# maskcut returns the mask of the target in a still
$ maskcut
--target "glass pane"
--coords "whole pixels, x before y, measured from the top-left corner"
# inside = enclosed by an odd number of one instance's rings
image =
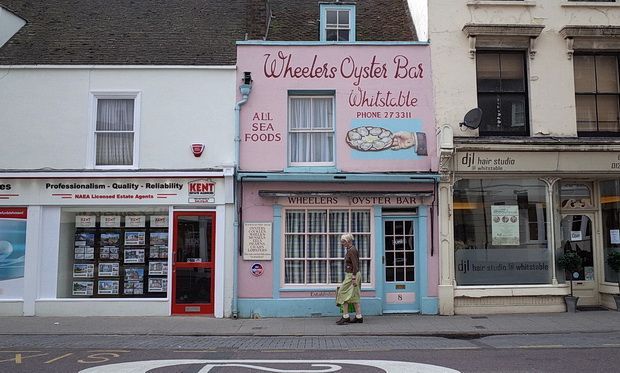
[[[337,24],[338,22],[338,11],[334,10],[326,10],[326,18],[327,24],[332,25]]]
[[[385,276],[387,282],[393,282],[395,278],[395,272],[394,268],[385,268],[386,275]]]
[[[476,57],[477,75],[477,86],[479,92],[494,92],[500,90],[500,60],[498,54],[479,53]]]
[[[177,255],[176,262],[211,262],[212,254],[212,234],[213,222],[211,216],[179,216],[177,226]]]
[[[333,102],[332,98],[313,98],[312,101],[312,128],[317,129],[333,129]]]
[[[402,268],[396,268],[395,271],[395,281],[405,281],[405,273],[404,268],[400,267]]]
[[[596,56],[596,66],[597,88],[597,92],[602,93],[618,93],[618,64],[616,56]]]
[[[404,233],[404,229],[403,222],[401,221],[395,221],[394,223],[395,231],[395,235],[400,236],[402,236]]]
[[[306,282],[310,284],[315,283],[327,283],[327,261],[320,260],[322,261],[309,261],[308,264],[307,275],[308,277]]]
[[[326,41],[337,41],[338,35],[338,31],[334,29],[327,29],[326,32]]]
[[[604,256],[606,259],[610,252],[620,252],[620,244],[617,239],[611,237],[620,230],[620,180],[608,180],[600,182],[601,192],[601,212],[603,225],[602,230],[604,232],[603,237]],[[605,259],[605,269],[604,278],[606,282],[615,283],[618,281],[617,274],[609,267]]]
[[[593,253],[592,250],[591,222],[588,216],[582,215],[568,215],[561,220],[561,244],[564,252],[575,252],[582,258],[582,268],[576,273],[564,273],[564,275],[558,278],[564,278],[569,281],[571,280],[579,280],[594,281]]]
[[[480,128],[481,134],[488,132],[499,132],[507,134],[514,134],[523,135],[527,133],[527,127],[526,96],[522,94],[478,94],[478,105],[483,111],[482,122]]]
[[[577,126],[578,131],[597,131],[596,118],[596,100],[595,96],[591,95],[586,96],[582,95],[576,95],[576,104]]]
[[[360,262],[360,266],[362,278],[362,282],[364,283],[368,283],[371,281],[370,260],[361,260]]]
[[[405,253],[405,264],[408,265],[413,265],[415,264],[414,257],[414,251],[410,250]]]
[[[388,266],[394,266],[395,262],[395,255],[393,251],[391,251],[385,253],[385,265]]]
[[[285,233],[293,232],[305,232],[305,210],[288,210],[286,213],[286,228]]]
[[[310,151],[309,158],[306,159],[307,162],[332,162],[334,158],[333,153],[334,149],[333,138],[334,140],[333,131],[328,133],[315,133],[311,134],[311,138],[312,148]]]
[[[574,56],[574,68],[575,90],[578,93],[595,93],[596,91],[595,77],[594,60],[594,56]]]
[[[294,130],[295,129],[307,129],[311,128],[312,109],[311,100],[310,98],[290,98],[290,111],[289,115],[290,119],[290,128]]]
[[[351,228],[351,232],[370,232],[370,210],[352,210],[351,213],[352,217]]]
[[[348,227],[349,215],[348,210],[331,210],[329,213],[329,232],[333,232],[344,233],[349,231]]]
[[[341,283],[344,279],[345,274],[344,269],[344,261],[340,260],[334,261],[333,260],[329,262],[330,264],[330,283]]]
[[[502,115],[500,110],[501,106],[501,96],[498,94],[478,94],[478,106],[482,111],[482,118],[480,126],[480,133],[501,131],[502,127]]]
[[[97,99],[97,110],[96,131],[133,131],[134,109],[134,99]]]
[[[363,236],[357,235],[355,236],[355,240],[354,242],[355,246],[358,250],[360,258],[366,258],[370,257],[370,253],[371,237],[370,235],[365,235]]]
[[[286,235],[286,241],[285,246],[286,258],[303,258],[305,254],[305,235]]]
[[[211,268],[176,268],[175,287],[175,295],[176,303],[183,304],[199,303],[204,304],[208,304],[212,302],[211,273]]]
[[[308,213],[308,232],[327,232],[327,210],[309,210]]]
[[[406,270],[406,281],[415,281],[415,271],[414,267],[407,267]]]
[[[599,95],[597,97],[598,119],[599,131],[619,132],[618,121],[618,96],[603,96]]]
[[[304,261],[285,261],[285,283],[290,284],[304,284]]]
[[[96,165],[133,165],[133,157],[134,137],[134,133],[96,133]]]
[[[339,26],[348,26],[349,24],[349,11],[347,10],[342,10],[338,11],[338,22]]]
[[[523,54],[502,54],[500,59],[501,63],[501,88],[502,92],[521,92],[525,91],[524,66]]]
[[[327,257],[327,235],[309,235],[308,252],[308,256],[306,257],[313,258],[323,258]]]
[[[566,209],[571,209],[588,208],[592,207],[592,201],[591,188],[589,185],[577,183],[562,183],[560,187],[561,208]]]
[[[329,248],[330,258],[344,258],[345,249],[341,246],[340,241],[340,235],[329,235]]]
[[[347,29],[343,29],[345,30],[338,30],[338,41],[349,41],[350,39],[350,31]]]

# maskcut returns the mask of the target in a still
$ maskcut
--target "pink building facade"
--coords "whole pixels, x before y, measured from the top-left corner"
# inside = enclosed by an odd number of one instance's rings
[[[362,305],[364,314],[403,313],[437,313],[438,261],[436,207],[437,155],[429,45],[415,42],[370,42],[338,45],[315,42],[286,43],[276,42],[239,42],[238,47],[238,78],[252,87],[249,95],[239,97],[238,144],[239,251],[233,312],[242,317],[276,317],[336,315],[340,312],[334,301],[336,289],[344,277],[344,250],[339,243],[340,234],[353,233],[360,254],[362,278]]]

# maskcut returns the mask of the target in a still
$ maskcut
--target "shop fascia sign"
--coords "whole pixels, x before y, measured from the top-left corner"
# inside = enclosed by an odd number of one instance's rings
[[[103,179],[14,179],[0,180],[0,205],[81,205],[134,204],[138,205],[153,204],[185,204],[189,203],[212,204],[223,203],[224,183],[217,178],[190,179],[178,178],[165,179],[145,178]]]
[[[544,152],[484,152],[470,151],[468,152],[457,152],[455,159],[455,170],[463,172],[511,172],[528,171],[551,172],[555,171],[564,172],[620,172],[620,152],[560,152],[556,151]]]

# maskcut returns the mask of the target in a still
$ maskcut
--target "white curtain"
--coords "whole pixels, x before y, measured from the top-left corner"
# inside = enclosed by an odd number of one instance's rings
[[[133,165],[134,122],[134,99],[98,99],[97,103],[96,138],[96,165]]]
[[[290,111],[291,121],[290,126],[291,134],[290,138],[291,144],[291,162],[295,163],[314,162],[333,162],[333,147],[334,143],[333,124],[333,98],[291,98],[290,103]]]

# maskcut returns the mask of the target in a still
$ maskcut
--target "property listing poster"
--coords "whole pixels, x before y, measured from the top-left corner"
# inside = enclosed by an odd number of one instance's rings
[[[23,284],[25,257],[26,231],[27,215],[27,208],[8,208],[0,207],[0,299],[21,299],[23,296]]]

